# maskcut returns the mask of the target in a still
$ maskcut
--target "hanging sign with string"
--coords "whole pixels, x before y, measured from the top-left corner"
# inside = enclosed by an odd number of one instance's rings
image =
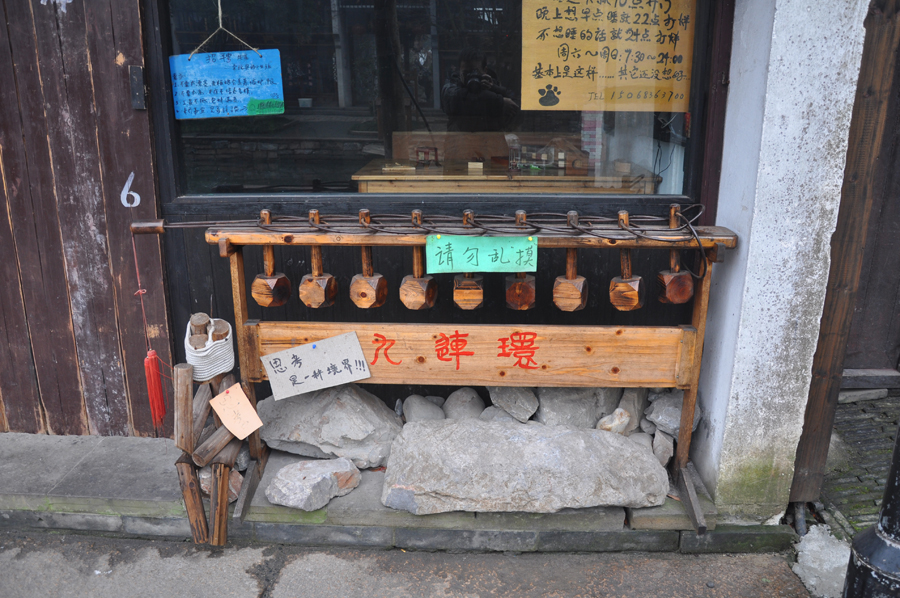
[[[245,51],[209,53],[170,56],[170,66],[175,113],[176,119],[192,119],[263,115],[284,113],[284,101],[280,57],[279,50]]]
[[[191,119],[284,114],[284,103],[280,56],[279,50],[258,50],[223,26],[222,0],[218,0],[218,27],[198,46],[190,54],[170,56],[170,66],[176,119]],[[221,31],[249,49],[233,52],[202,53],[198,52]]]

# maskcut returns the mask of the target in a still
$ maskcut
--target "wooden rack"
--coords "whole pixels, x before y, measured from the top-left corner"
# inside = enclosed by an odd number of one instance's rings
[[[206,242],[219,245],[220,255],[230,260],[236,328],[242,382],[252,402],[256,403],[252,383],[267,380],[259,357],[298,345],[317,341],[345,332],[356,331],[367,358],[372,376],[364,382],[374,384],[412,384],[520,386],[675,387],[685,391],[677,449],[672,468],[688,514],[699,534],[705,532],[706,524],[687,470],[713,264],[723,248],[734,248],[738,239],[732,231],[721,227],[698,227],[696,237],[661,227],[650,230],[653,238],[638,237],[624,230],[606,232],[603,238],[587,235],[538,234],[538,248],[595,249],[696,249],[703,248],[701,278],[695,280],[691,325],[683,326],[597,326],[501,325],[369,324],[318,322],[274,322],[249,319],[242,247],[285,245],[318,247],[327,246],[425,246],[425,234],[344,234],[324,232],[274,232],[263,227],[219,226],[207,229]],[[546,349],[533,355],[535,368],[517,367],[514,359],[471,359],[454,363],[435,358],[435,342],[441,330],[467,336],[467,349],[477,354],[495,355],[498,341],[515,333],[532,333],[535,346]],[[376,353],[383,346],[376,335],[394,340],[389,361]],[[250,452],[258,460],[263,446],[255,433]]]

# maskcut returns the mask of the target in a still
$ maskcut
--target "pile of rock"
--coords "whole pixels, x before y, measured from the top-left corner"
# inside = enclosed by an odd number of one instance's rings
[[[327,461],[301,461],[281,470],[266,492],[271,502],[308,510],[322,508],[332,497],[346,494],[359,483],[359,469],[388,465],[382,501],[385,505],[419,514],[458,510],[552,512],[561,508],[611,505],[639,507],[662,504],[669,485],[664,467],[672,457],[680,423],[683,391],[665,389],[488,387],[490,406],[473,388],[461,388],[447,397],[411,395],[390,410],[383,401],[352,383],[276,402],[271,398],[260,402],[257,409],[264,424],[260,435],[272,448]],[[694,429],[700,419],[696,412]]]

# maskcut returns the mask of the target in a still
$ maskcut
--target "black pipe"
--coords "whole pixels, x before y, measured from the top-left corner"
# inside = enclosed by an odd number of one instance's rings
[[[878,522],[872,527],[854,537],[843,594],[844,598],[876,598],[900,596],[900,428],[898,428],[890,471],[884,493]]]

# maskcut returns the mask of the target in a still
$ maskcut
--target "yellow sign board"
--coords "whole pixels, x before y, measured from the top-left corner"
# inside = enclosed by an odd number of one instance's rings
[[[688,112],[696,0],[523,0],[522,105],[523,110],[633,111]]]

